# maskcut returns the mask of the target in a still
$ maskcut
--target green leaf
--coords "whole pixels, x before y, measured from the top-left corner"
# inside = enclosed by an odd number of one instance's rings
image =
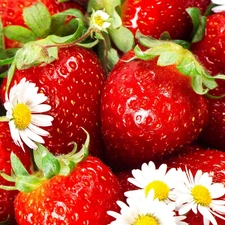
[[[126,52],[130,50],[134,47],[134,37],[131,31],[123,26],[121,26],[117,29],[113,29],[109,28],[108,31],[111,39],[114,43],[118,49],[119,49],[123,52]]]
[[[9,39],[18,41],[22,43],[26,43],[30,41],[34,41],[36,39],[36,35],[33,32],[26,28],[21,26],[13,25],[9,25],[11,26],[6,26],[3,31],[4,31],[5,36]]]
[[[51,17],[50,13],[45,5],[39,1],[37,3],[32,5],[29,7],[24,8],[23,14],[24,16],[24,20],[27,26],[35,33],[37,37],[41,38],[42,36],[43,38],[45,37],[49,34],[51,23]]]

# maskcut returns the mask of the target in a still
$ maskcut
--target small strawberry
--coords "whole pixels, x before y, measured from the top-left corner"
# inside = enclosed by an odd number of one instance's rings
[[[44,138],[46,147],[53,153],[57,154],[70,152],[72,147],[67,145],[74,141],[80,146],[85,137],[80,127],[84,127],[90,134],[92,140],[89,151],[91,155],[102,157],[102,145],[100,127],[100,97],[104,79],[104,71],[97,56],[93,51],[77,46],[73,46],[67,48],[59,49],[58,59],[53,62],[43,66],[36,66],[25,69],[16,69],[12,79],[11,86],[20,82],[22,78],[26,78],[26,80],[35,84],[41,93],[43,93],[47,98],[46,102],[51,108],[48,113],[48,114],[54,118],[51,126],[46,127],[46,131],[51,134]],[[3,99],[5,99],[6,82],[10,80],[5,78],[1,94]],[[26,57],[29,51],[25,51]],[[29,92],[26,93],[28,96]]]
[[[13,142],[9,129],[8,124],[4,122],[0,122],[0,169],[1,173],[3,172],[8,175],[12,174],[11,173],[12,167],[10,161],[10,156],[11,152],[12,152],[17,155],[27,169],[30,169],[31,163],[31,156],[29,151],[27,147],[23,150]],[[9,218],[10,223],[11,225],[16,224],[15,219],[14,209],[13,204],[14,206],[14,200],[19,191],[15,190],[9,191],[1,189],[0,190],[0,223],[7,220]],[[0,186],[3,185],[13,185],[12,183],[7,181],[1,177],[0,178]]]
[[[225,185],[224,167],[225,165],[225,154],[223,151],[217,150],[206,149],[199,145],[191,145],[185,147],[180,153],[171,155],[158,161],[156,164],[160,165],[162,161],[167,164],[168,168],[180,168],[185,171],[187,169],[191,171],[194,176],[198,170],[202,170],[203,173],[209,173],[212,178],[214,183],[221,183]],[[194,213],[190,210],[187,214],[187,218],[185,221],[192,225],[204,225],[201,213]],[[224,219],[219,218],[221,217],[216,217],[217,224],[224,224]],[[202,197],[202,201],[208,201],[206,191],[203,199]],[[210,203],[211,207],[215,207],[215,205],[211,204]],[[199,178],[194,180],[197,182]],[[218,198],[214,196],[210,197]],[[222,199],[225,200],[224,196]],[[222,205],[221,208],[222,211]]]
[[[125,0],[121,8],[121,14],[123,25],[129,29],[135,34],[137,30],[140,30],[142,34],[153,36],[151,37],[159,38],[163,32],[169,32],[172,39],[183,39],[188,40],[191,36],[193,25],[190,17],[186,11],[187,8],[192,7],[198,7],[203,14],[211,2],[210,0],[199,0],[195,1],[189,0],[174,0],[170,1],[164,0],[159,1],[155,0],[148,1],[144,0]]]
[[[4,28],[11,25],[15,26],[21,26],[25,28],[27,28],[32,24],[27,25],[26,22],[28,21],[24,21],[24,9],[39,2],[43,3],[47,8],[49,12],[46,12],[44,16],[48,17],[48,13],[51,15],[55,14],[59,12],[65,11],[66,9],[75,8],[83,12],[85,12],[84,11],[83,7],[82,7],[76,3],[70,1],[64,2],[60,2],[57,0],[43,0],[39,1],[35,0],[27,0],[23,1],[17,0],[0,0],[0,13],[2,24]],[[18,41],[5,38],[5,46],[6,48],[15,47],[20,47],[22,44]],[[20,34],[22,37],[22,34],[26,36],[26,35],[30,35],[31,36],[26,38],[28,39],[33,36],[38,34],[37,30],[32,33],[24,33],[23,30],[19,29],[15,31]],[[39,16],[40,17],[44,15],[39,13],[38,17],[35,17],[37,15],[33,15],[35,19],[33,22],[38,20]],[[45,24],[43,22],[41,26],[45,26],[47,23],[48,25],[48,20],[45,20]],[[29,15],[31,17],[34,11]],[[36,38],[40,38],[40,36],[38,37]]]
[[[225,61],[224,57],[225,45],[225,34],[224,30],[225,26],[225,12],[220,12],[222,13],[213,14],[207,17],[206,27],[204,32],[205,34],[202,40],[191,45],[191,50],[202,64],[208,70],[211,75],[215,76],[218,74],[225,74]],[[209,120],[206,127],[200,136],[200,139],[208,145],[212,147],[220,149],[225,151],[225,118],[224,114],[225,108],[225,97],[221,98],[208,98],[207,100],[209,115]],[[225,86],[224,80],[218,80],[218,87],[210,91],[209,94],[213,96],[223,96],[225,93]]]
[[[117,210],[116,201],[122,198],[120,186],[115,176],[108,167],[97,158],[87,155],[89,141],[88,137],[80,152],[76,153],[73,151],[66,155],[61,155],[56,158],[51,154],[44,147],[39,145],[39,148],[34,153],[34,159],[39,170],[34,174],[29,175],[27,171],[23,168],[14,155],[11,155],[12,164],[17,162],[18,168],[15,164],[14,173],[19,176],[15,180],[16,184],[20,191],[15,200],[15,211],[17,223],[21,225],[35,224],[39,225],[48,224],[95,224],[104,225],[110,223],[111,219],[107,212],[109,209]]]
[[[189,51],[171,42],[167,42],[146,38],[141,41],[147,45],[147,41],[153,41],[150,48],[142,52],[137,46],[134,50],[135,54],[131,51],[123,57],[110,73],[104,85],[102,96],[101,114],[102,132],[106,148],[106,152],[109,163],[115,170],[119,170],[137,167],[142,163],[147,161],[156,159],[162,155],[167,154],[182,146],[193,141],[197,138],[207,121],[208,114],[206,100],[202,95],[206,90],[196,86],[195,79],[202,77],[204,85],[207,84],[207,78],[204,74],[203,69]],[[193,65],[191,69],[189,63]],[[201,70],[202,74],[197,73]]]

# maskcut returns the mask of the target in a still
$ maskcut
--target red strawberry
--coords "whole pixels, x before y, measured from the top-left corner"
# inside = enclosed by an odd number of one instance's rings
[[[190,38],[192,31],[192,22],[190,17],[186,11],[187,8],[192,7],[198,7],[201,11],[203,13],[211,2],[210,0],[199,0],[195,1],[189,0],[174,0],[170,1],[164,0],[159,1],[155,0],[148,1],[144,0],[125,0],[123,4],[121,9],[122,13],[122,19],[124,26],[128,28],[135,34],[137,30],[140,30],[142,34],[153,36],[151,37],[159,38],[162,33],[168,31],[172,39],[184,39],[186,40]]]
[[[225,34],[224,30],[225,26],[225,13],[220,13],[216,14],[213,14],[207,17],[207,20],[205,34],[202,40],[191,45],[192,52],[196,55],[198,59],[212,75],[225,74],[225,61],[224,57],[225,45]],[[209,98],[207,99],[209,114],[209,120],[207,126],[203,131],[201,135],[201,140],[210,146],[218,149],[225,150],[225,117],[224,113],[225,109],[225,98],[215,99]],[[218,80],[218,87],[208,93],[215,96],[221,96],[225,94],[225,80]]]
[[[28,185],[20,186],[20,191],[15,200],[15,207],[16,219],[19,225],[38,224],[36,225],[51,224],[97,224],[102,225],[109,224],[112,219],[107,214],[108,210],[118,211],[116,201],[122,198],[120,186],[115,176],[107,166],[101,162],[98,158],[87,156],[85,152],[88,147],[86,144],[81,151],[76,154],[70,153],[64,156],[62,155],[56,158],[51,154],[41,147],[34,153],[34,158],[37,165],[40,170],[37,171],[37,176],[33,173],[31,178],[27,173]],[[44,177],[40,177],[41,170],[44,174]],[[19,172],[16,167],[14,172]],[[19,177],[15,182],[20,182]],[[11,158],[15,160],[15,158],[12,154]],[[23,177],[24,181],[26,181],[26,177]],[[31,179],[34,178],[34,183]]]
[[[36,3],[39,1],[35,0],[27,0],[23,1],[19,0],[0,0],[0,13],[3,26],[4,27],[8,26],[9,25],[19,25],[25,27],[27,27],[24,20],[23,16],[23,12],[24,8],[28,7]],[[67,9],[72,8],[76,8],[84,12],[83,8],[77,4],[73,2],[60,2],[56,0],[41,0],[40,2],[42,2],[48,9],[51,15],[55,14],[56,13],[61,12]],[[21,45],[21,43],[5,38],[5,44],[6,48],[13,47],[17,47]]]
[[[147,59],[143,60],[137,58],[132,51],[125,55],[114,68],[109,75],[105,83],[102,96],[101,115],[103,137],[105,142],[107,158],[113,169],[118,170],[137,167],[142,163],[148,161],[153,160],[164,154],[168,154],[183,145],[191,142],[196,139],[207,121],[207,107],[205,98],[194,91],[191,85],[191,77],[183,75],[178,70],[174,60],[172,64],[168,62],[170,55],[166,55],[166,47],[169,42],[164,45],[164,42],[156,41],[153,45],[159,44],[156,51],[165,53],[162,57],[160,55],[157,66],[157,59],[147,60],[149,52],[149,59],[155,51],[154,47],[145,51],[140,53],[140,57]],[[162,66],[163,56],[166,61],[167,66]],[[184,55],[185,59],[194,57],[188,54]],[[177,45],[170,48],[177,49]],[[193,73],[188,70],[187,75]]]
[[[67,145],[71,142],[75,141],[79,146],[83,142],[85,137],[83,132],[80,132],[82,127],[86,129],[90,134],[91,138],[90,154],[95,156],[102,157],[101,146],[102,145],[100,129],[100,97],[104,79],[104,72],[99,60],[93,51],[76,46],[60,49],[58,59],[51,63],[44,66],[38,66],[23,70],[16,70],[11,85],[18,83],[24,76],[28,82],[29,81],[35,83],[39,90],[45,94],[49,99],[45,102],[50,105],[51,109],[48,114],[54,117],[54,119],[51,127],[47,127],[46,129],[51,135],[45,138],[45,144],[49,149],[52,152],[56,154],[69,152],[72,147]],[[4,100],[5,92],[5,85],[2,91],[2,97]],[[5,78],[3,85],[6,81]]]
[[[5,173],[11,176],[11,172],[12,168],[10,162],[10,153],[13,152],[17,155],[23,163],[26,168],[30,170],[31,162],[31,157],[30,153],[26,147],[25,150],[23,150],[13,142],[12,138],[10,133],[8,124],[5,122],[0,122],[0,156],[1,154],[0,161],[0,171]],[[4,221],[9,217],[10,223],[11,225],[16,224],[15,220],[14,207],[13,208],[15,196],[19,193],[16,190],[12,191],[0,189],[0,223]],[[0,185],[12,185],[12,183],[7,181],[1,177],[0,178]]]
[[[168,168],[180,168],[185,171],[186,168],[191,170],[192,174],[195,175],[198,170],[202,170],[203,172],[207,172],[213,176],[213,182],[218,183],[223,183],[225,186],[225,177],[224,173],[225,161],[224,162],[225,157],[225,153],[219,150],[206,149],[198,145],[191,145],[185,147],[181,153],[177,154],[173,154],[166,158],[162,159],[157,162],[159,166],[162,162],[167,164]],[[194,214],[193,212],[189,212],[186,216],[187,216],[186,223],[193,225],[203,225],[203,221],[202,217],[200,213]],[[220,219],[221,218],[216,217],[217,223],[220,224],[224,224],[224,220]],[[222,200],[225,200],[224,196]]]

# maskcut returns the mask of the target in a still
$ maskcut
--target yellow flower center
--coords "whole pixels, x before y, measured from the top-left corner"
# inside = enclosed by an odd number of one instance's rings
[[[133,224],[134,225],[157,225],[159,224],[155,217],[154,217],[150,215],[142,215],[144,216],[140,216]]]
[[[193,187],[191,193],[194,199],[194,200],[196,203],[201,205],[202,206],[208,207],[212,201],[211,195],[208,189],[204,186],[201,185],[197,185]]]
[[[31,112],[27,105],[23,104],[24,103],[20,103],[16,105],[14,109],[12,114],[16,128],[20,130],[23,130],[27,128],[31,121]]]
[[[101,16],[97,15],[94,17],[95,22],[98,26],[102,27],[104,23],[105,22]]]
[[[154,180],[156,181],[153,181],[146,186],[145,191],[146,196],[147,196],[150,190],[153,189],[154,189],[154,198],[158,198],[161,201],[166,200],[168,197],[170,190],[169,186],[164,182],[159,180]]]

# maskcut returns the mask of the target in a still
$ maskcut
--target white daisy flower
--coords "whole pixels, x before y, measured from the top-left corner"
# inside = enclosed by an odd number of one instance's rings
[[[9,125],[12,138],[16,144],[20,146],[24,149],[23,142],[31,149],[37,149],[35,142],[40,143],[44,143],[44,139],[40,136],[46,136],[50,134],[41,128],[39,127],[44,127],[51,126],[53,118],[52,116],[41,114],[48,111],[51,109],[51,106],[47,104],[43,104],[48,98],[42,93],[38,93],[38,87],[33,83],[28,82],[24,77],[18,84],[13,86],[10,90],[9,95],[6,93],[4,106],[6,110],[6,117],[9,121]]]
[[[174,205],[170,204],[168,205],[163,202],[158,200],[154,198],[154,190],[151,190],[146,198],[139,200],[132,198],[127,198],[127,204],[123,203],[125,202],[117,201],[117,203],[121,209],[119,213],[112,211],[106,212],[111,216],[115,218],[115,220],[109,224],[111,225],[144,225],[148,224],[161,225],[186,225],[188,224],[182,221],[185,217],[180,217],[175,216]]]
[[[107,32],[106,29],[107,28],[111,26],[111,22],[109,22],[110,18],[110,17],[107,13],[102,10],[100,10],[94,11],[93,9],[93,13],[91,15],[90,22],[90,26],[98,29],[99,30],[103,30]]]
[[[225,11],[225,0],[212,0],[211,2],[216,5],[218,6],[213,7],[212,10],[214,13],[217,13]]]
[[[225,186],[221,183],[212,183],[212,176],[209,175],[209,173],[204,173],[200,170],[197,171],[194,178],[190,170],[186,170],[186,173],[180,169],[178,171],[181,175],[178,177],[182,178],[178,184],[177,182],[177,186],[175,190],[177,198],[176,201],[180,207],[178,208],[179,215],[184,215],[191,210],[196,214],[199,212],[203,217],[203,221],[204,225],[208,225],[210,222],[214,225],[218,225],[216,220],[214,216],[218,217],[225,220],[225,218],[220,214],[225,214],[225,200],[217,200],[225,194]]]
[[[148,164],[144,163],[141,167],[141,170],[137,169],[133,170],[132,171],[133,178],[128,178],[128,181],[139,188],[141,188],[137,190],[133,190],[126,192],[125,191],[125,196],[130,197],[134,197],[143,198],[147,196],[148,196],[149,191],[153,189],[155,194],[155,198],[159,198],[159,201],[163,201],[166,203],[170,203],[173,198],[174,200],[173,192],[171,191],[175,188],[177,176],[175,167],[173,168],[168,171],[167,170],[167,166],[166,164],[162,164],[157,170],[155,166],[155,165],[151,160]]]

